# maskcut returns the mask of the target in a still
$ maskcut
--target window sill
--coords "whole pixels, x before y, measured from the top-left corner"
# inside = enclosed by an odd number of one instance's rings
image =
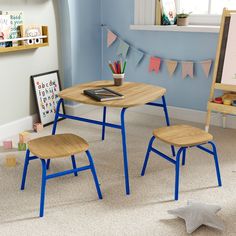
[[[219,33],[220,27],[220,26],[201,25],[196,25],[180,26],[172,25],[168,26],[162,25],[130,25],[130,29],[133,30],[152,31],[158,31],[177,32],[193,32],[212,33]]]

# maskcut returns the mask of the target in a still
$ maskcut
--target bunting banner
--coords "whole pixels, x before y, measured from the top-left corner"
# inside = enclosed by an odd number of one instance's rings
[[[142,51],[134,49],[132,49],[132,51],[131,56],[133,61],[136,67],[140,62],[141,62],[144,56],[144,53]]]
[[[203,70],[206,77],[207,79],[209,77],[209,73],[211,68],[212,62],[212,60],[208,60],[200,62],[201,65]]]
[[[149,67],[149,72],[155,71],[157,75],[158,74],[160,70],[162,60],[166,64],[169,76],[173,77],[174,73],[175,73],[179,63],[183,64],[182,65],[182,78],[185,79],[188,75],[190,78],[194,78],[194,67],[196,64],[200,64],[204,73],[204,75],[208,78],[210,73],[213,60],[209,59],[210,60],[196,61],[198,62],[190,61],[183,61],[165,58],[161,58],[156,55],[152,55],[142,50],[138,49],[134,46],[128,43],[127,43],[120,37],[111,31],[106,25],[102,25],[102,27],[106,28],[107,32],[107,45],[108,49],[117,39],[119,39],[119,43],[116,54],[123,57],[123,59],[126,59],[128,54],[130,54],[131,60],[134,62],[135,66],[138,66],[146,55],[150,56]]]
[[[182,78],[184,79],[188,76],[192,78],[193,80],[193,62],[187,61],[183,61],[182,64]]]
[[[123,41],[124,40],[119,39],[120,42],[118,47],[117,50],[117,56],[121,56],[125,59],[126,59],[129,49],[130,45]]]
[[[177,67],[178,63],[177,61],[171,60],[165,60],[167,68],[169,75],[169,77],[172,77]]]
[[[156,73],[157,75],[158,73],[160,68],[161,60],[160,58],[154,57],[150,57],[149,68],[149,72],[155,71]]]
[[[116,35],[111,31],[108,29],[107,30],[107,47],[109,47],[116,41],[117,37],[117,35]]]

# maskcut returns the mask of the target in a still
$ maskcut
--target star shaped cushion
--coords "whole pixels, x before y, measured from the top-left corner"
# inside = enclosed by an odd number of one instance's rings
[[[215,214],[222,209],[221,208],[220,206],[201,203],[199,202],[194,202],[188,201],[188,203],[186,207],[182,207],[174,210],[169,210],[168,213],[176,216],[181,218],[185,220],[187,232],[191,234],[193,232],[202,225],[204,225],[212,227],[217,229],[222,230],[224,229],[224,225],[222,220]]]

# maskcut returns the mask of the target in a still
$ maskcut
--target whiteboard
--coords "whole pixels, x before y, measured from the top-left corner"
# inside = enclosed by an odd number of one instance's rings
[[[221,83],[224,84],[232,85],[236,85],[236,29],[236,14],[231,14],[230,24],[229,27],[228,38],[227,42],[223,69]]]

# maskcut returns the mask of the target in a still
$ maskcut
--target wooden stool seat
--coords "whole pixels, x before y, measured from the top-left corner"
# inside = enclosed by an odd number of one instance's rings
[[[158,128],[153,131],[153,135],[158,139],[169,144],[179,147],[187,147],[194,146],[206,143],[212,140],[213,140],[213,136],[205,131],[198,128],[187,125],[175,125],[171,126]]]
[[[89,145],[88,144],[84,139],[76,135],[72,134],[59,134],[55,135],[51,135],[35,139],[28,142],[28,147],[31,153],[42,159],[48,159],[69,156],[83,152],[88,150]]]

